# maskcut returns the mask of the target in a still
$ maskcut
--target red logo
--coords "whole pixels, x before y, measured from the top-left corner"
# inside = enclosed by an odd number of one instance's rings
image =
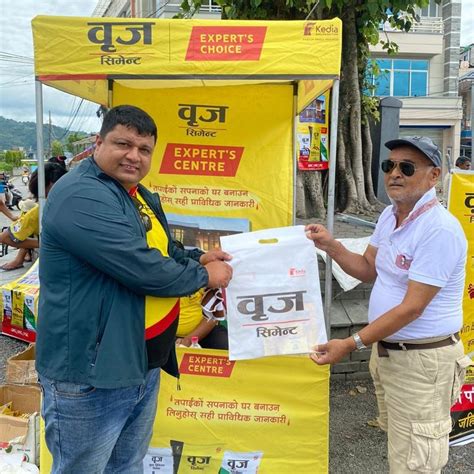
[[[474,299],[474,284],[470,283],[467,290],[468,292],[469,297],[470,299]]]
[[[186,61],[259,61],[266,33],[267,27],[261,26],[194,26],[191,33],[190,40],[186,56]]]
[[[230,378],[236,361],[229,361],[228,357],[222,356],[217,356],[201,355],[185,353],[183,356],[180,366],[180,373],[183,374],[203,376],[222,377]]]
[[[314,22],[306,22],[304,26],[304,36],[310,36],[312,35],[312,31],[316,23]]]
[[[160,173],[165,174],[171,174],[213,176],[223,176],[232,177],[236,175],[244,149],[244,147],[223,146],[190,144],[183,144],[169,143],[165,150],[162,163],[160,169]]]
[[[304,276],[306,273],[305,269],[301,269],[293,268],[293,267],[289,269],[289,276],[294,276],[298,277],[299,276]]]

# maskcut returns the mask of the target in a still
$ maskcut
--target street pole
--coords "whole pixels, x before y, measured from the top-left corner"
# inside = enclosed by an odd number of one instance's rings
[[[36,114],[36,128],[37,148],[36,146],[37,160],[38,185],[39,217],[39,228],[41,232],[41,219],[45,201],[45,183],[44,160],[43,135],[43,103],[42,84],[39,80],[35,80],[35,92]]]
[[[329,166],[328,193],[327,222],[327,229],[333,235],[334,223],[335,199],[335,183],[336,167],[337,145],[338,106],[339,102],[339,90],[340,82],[339,78],[334,80],[332,89],[331,112],[330,139]],[[327,337],[330,338],[331,329],[330,318],[330,313],[332,298],[332,259],[326,254],[325,285],[324,312]]]

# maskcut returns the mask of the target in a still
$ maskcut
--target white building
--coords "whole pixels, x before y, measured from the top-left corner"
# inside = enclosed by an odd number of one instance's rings
[[[127,17],[150,18],[171,18],[182,11],[180,7],[182,1],[178,0],[99,0],[96,8],[92,16],[105,17]],[[199,12],[193,16],[199,18],[220,19],[221,13],[221,9],[214,0],[203,0]]]
[[[382,72],[375,80],[375,96],[393,96],[398,98],[404,103],[400,113],[400,136],[423,135],[431,137],[440,147],[444,154],[455,160],[460,153],[460,144],[462,109],[462,101],[458,94],[458,81],[461,4],[460,0],[444,0],[438,5],[434,0],[430,0],[430,4],[419,11],[420,21],[414,24],[408,33],[395,31],[385,24],[380,34],[380,40],[389,39],[398,45],[399,49],[397,56],[388,56],[380,44],[371,48],[372,58],[376,60]]]

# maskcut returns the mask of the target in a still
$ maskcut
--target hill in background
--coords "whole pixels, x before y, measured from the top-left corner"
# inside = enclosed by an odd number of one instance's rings
[[[32,122],[20,122],[0,116],[0,151],[6,150],[10,150],[16,147],[23,147],[27,151],[36,149],[36,123]],[[67,129],[53,125],[51,127],[51,141],[58,140],[65,144],[68,135],[76,132],[65,130]],[[44,123],[43,128],[44,146],[48,148],[49,134],[49,125]],[[86,132],[78,132],[85,136],[90,135]]]

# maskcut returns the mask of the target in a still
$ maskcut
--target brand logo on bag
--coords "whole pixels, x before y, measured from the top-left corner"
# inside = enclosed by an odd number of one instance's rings
[[[138,44],[143,45],[152,45],[152,27],[156,24],[153,22],[142,22],[138,21],[128,22],[110,22],[103,21],[99,22],[88,22],[87,24],[90,28],[87,33],[87,37],[90,42],[99,45],[102,52],[109,53],[100,56],[100,63],[103,65],[136,65],[141,64],[141,56],[136,55],[136,52],[124,52],[126,47]],[[120,48],[120,54],[109,54],[116,53],[118,48]]]
[[[228,106],[218,105],[188,104],[178,104],[178,117],[186,123],[186,135],[190,136],[209,137],[216,137],[218,131],[224,130],[226,129],[218,124],[225,124]],[[206,126],[211,127],[213,128],[206,128]]]
[[[261,26],[194,26],[192,30],[186,56],[186,61],[259,61],[266,33],[267,27]]]
[[[280,293],[265,294],[242,296],[238,296],[236,300],[241,300],[237,305],[237,310],[240,314],[247,315],[251,315],[251,319],[255,321],[265,321],[269,319],[267,312],[274,313],[285,313],[293,311],[304,311],[304,300],[303,296],[306,290],[296,291]]]
[[[298,277],[299,276],[304,276],[306,273],[305,269],[290,268],[289,271],[289,275],[292,276]]]
[[[243,153],[245,147],[207,145],[169,143],[166,147],[160,169],[160,173],[164,174],[187,175],[216,176],[223,176],[232,177],[236,175]]]
[[[229,361],[228,357],[222,356],[199,356],[199,355],[184,353],[180,366],[180,373],[192,375],[218,377],[225,377],[227,378],[231,376],[235,363],[234,361]]]

